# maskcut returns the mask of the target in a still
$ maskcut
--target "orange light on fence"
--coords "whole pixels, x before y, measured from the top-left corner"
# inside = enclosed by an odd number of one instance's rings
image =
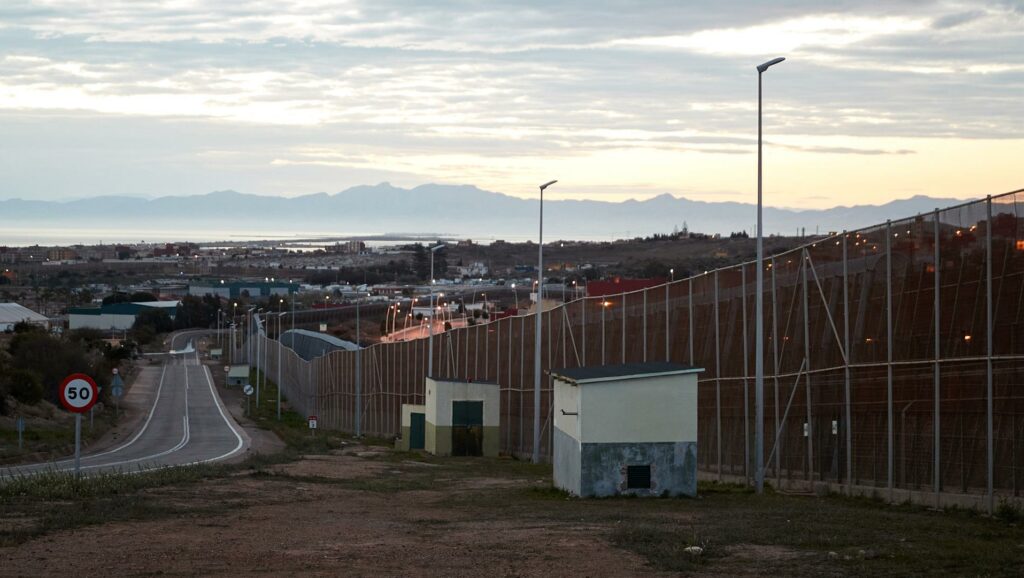
[[[972,340],[972,336],[969,334],[965,334],[963,338],[965,342],[969,342]]]
[[[1017,240],[1016,243],[1016,249],[1022,251],[1024,251],[1024,240]]]

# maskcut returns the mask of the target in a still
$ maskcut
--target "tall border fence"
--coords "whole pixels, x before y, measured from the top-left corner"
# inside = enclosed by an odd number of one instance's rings
[[[895,499],[936,500],[974,496],[991,509],[998,498],[1019,497],[1024,483],[1024,194],[1022,190],[871,227],[833,235],[764,260],[765,443],[767,478],[779,485],[829,482]],[[636,292],[570,301],[543,311],[542,357],[543,369],[665,360],[704,367],[699,382],[699,467],[705,475],[731,480],[753,477],[755,263],[744,263]],[[434,369],[438,377],[496,381],[501,385],[502,451],[523,456],[532,451],[534,318],[530,314],[448,331],[434,337]],[[318,415],[324,428],[354,431],[356,352],[337,351],[308,362],[259,333],[266,351],[259,364],[273,380],[280,372],[284,395],[299,411]],[[423,404],[428,350],[427,339],[374,345],[362,351],[361,421],[363,433],[387,437],[399,434],[401,404]],[[551,455],[551,382],[543,379],[541,452]]]

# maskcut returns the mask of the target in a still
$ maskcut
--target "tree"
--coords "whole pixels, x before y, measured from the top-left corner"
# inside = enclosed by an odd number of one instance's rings
[[[421,243],[418,243],[413,246],[413,269],[418,279],[430,281],[430,271],[429,256],[426,249]]]
[[[131,293],[128,300],[131,302],[151,302],[159,300],[153,293],[140,291]]]
[[[42,331],[33,331],[15,335],[10,344],[11,364],[15,369],[30,371],[36,373],[44,387],[46,398],[55,403],[59,403],[57,390],[61,381],[69,374],[80,372],[96,376],[96,368],[91,364],[81,343],[70,340],[61,340]]]
[[[173,331],[174,327],[174,322],[166,311],[162,309],[153,308],[144,310],[137,315],[133,328],[133,332],[138,332],[142,329],[145,334],[152,335]]]
[[[447,273],[448,268],[447,257],[447,246],[444,247],[436,251],[434,257],[434,265],[433,278],[444,277]],[[438,244],[441,243],[439,239]]]
[[[40,377],[36,372],[22,369],[18,369],[10,372],[5,378],[6,384],[6,388],[15,399],[24,404],[33,405],[43,400],[44,388]]]
[[[174,322],[175,329],[199,328],[210,328],[216,321],[217,312],[220,308],[220,302],[218,298],[211,295],[206,295],[201,298],[193,296],[185,296],[179,305]]]
[[[102,299],[102,305],[108,305],[112,304],[130,302],[129,296],[125,293],[121,292],[116,292]]]

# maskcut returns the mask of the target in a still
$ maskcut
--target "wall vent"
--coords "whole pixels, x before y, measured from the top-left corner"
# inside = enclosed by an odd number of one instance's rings
[[[651,489],[651,465],[631,465],[627,467],[627,489]]]

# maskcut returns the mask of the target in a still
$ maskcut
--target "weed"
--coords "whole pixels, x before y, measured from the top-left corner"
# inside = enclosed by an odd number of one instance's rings
[[[1017,506],[1002,498],[994,513],[996,518],[1005,522],[1013,524],[1020,522],[1024,516],[1024,512]]]

